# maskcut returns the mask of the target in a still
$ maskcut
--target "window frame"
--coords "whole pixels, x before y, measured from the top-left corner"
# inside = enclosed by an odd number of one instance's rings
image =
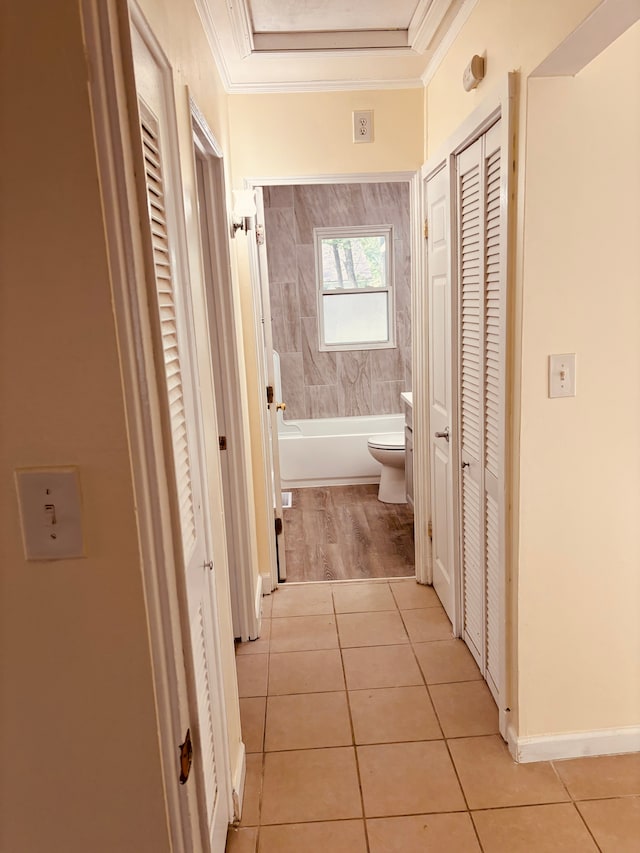
[[[395,294],[394,265],[394,229],[392,225],[318,227],[313,229],[315,266],[316,272],[316,291],[318,322],[318,346],[320,352],[365,350],[378,349],[391,349],[396,347]],[[381,237],[386,239],[386,287],[352,288],[329,290],[323,288],[322,240],[333,238],[364,237]],[[358,295],[366,293],[387,293],[387,315],[388,337],[387,341],[325,343],[323,297],[350,294]]]

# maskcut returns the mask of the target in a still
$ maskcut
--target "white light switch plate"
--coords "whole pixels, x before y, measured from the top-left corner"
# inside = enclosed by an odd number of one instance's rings
[[[566,397],[576,396],[576,357],[575,353],[549,355],[549,398]]]
[[[80,492],[78,470],[75,466],[45,469],[21,469],[16,471],[16,479],[26,560],[55,560],[84,557]]]

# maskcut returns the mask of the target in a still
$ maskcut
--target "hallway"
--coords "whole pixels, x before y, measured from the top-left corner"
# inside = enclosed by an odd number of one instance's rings
[[[632,853],[640,835],[640,755],[632,755],[515,765],[499,735],[497,708],[466,646],[452,637],[450,624],[433,590],[407,579],[383,581],[285,586],[263,600],[265,633],[257,642],[238,645],[237,657],[243,736],[247,749],[247,778],[241,827],[229,832],[228,853],[404,853],[557,853]]]

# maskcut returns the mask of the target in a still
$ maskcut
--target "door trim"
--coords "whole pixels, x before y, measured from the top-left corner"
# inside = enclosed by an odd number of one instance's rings
[[[259,187],[300,185],[405,182],[409,184],[410,194],[410,224],[412,257],[411,274],[412,302],[412,366],[414,442],[414,506],[416,579],[421,584],[431,583],[431,554],[428,537],[429,498],[428,463],[426,439],[427,420],[425,415],[426,397],[420,389],[426,388],[426,375],[427,365],[423,351],[425,343],[417,332],[417,328],[424,329],[422,322],[426,322],[425,301],[422,284],[423,267],[421,258],[423,253],[421,183],[419,170],[393,172],[314,175],[246,177],[243,183],[244,187],[254,189]],[[250,276],[253,298],[256,341],[260,341],[260,284],[258,274],[257,248],[253,242],[249,250],[250,262]],[[262,423],[261,437],[264,456],[267,445],[268,435]],[[269,482],[270,472],[265,473],[265,483]],[[277,568],[273,587],[277,587]],[[421,345],[416,345],[420,339]]]
[[[244,379],[238,361],[237,313],[232,286],[229,244],[229,228],[225,200],[223,151],[194,100],[187,92],[193,135],[193,168],[196,175],[198,159],[202,164],[207,195],[205,215],[207,221],[206,236],[207,246],[202,246],[212,261],[212,275],[207,274],[203,257],[203,271],[206,289],[211,354],[219,353],[221,375],[225,378],[215,392],[222,402],[227,433],[234,429],[226,449],[229,486],[224,495],[228,508],[227,517],[232,528],[227,538],[228,553],[234,557],[229,563],[230,584],[234,587],[238,618],[237,636],[243,641],[255,639],[260,635],[261,603],[261,577],[255,578],[255,524],[251,517],[252,506],[246,498],[251,492],[247,458],[248,437],[246,432],[242,392]]]

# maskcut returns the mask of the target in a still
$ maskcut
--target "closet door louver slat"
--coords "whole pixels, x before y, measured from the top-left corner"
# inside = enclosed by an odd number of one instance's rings
[[[196,624],[197,634],[193,641],[196,685],[199,685],[199,697],[201,728],[200,735],[204,773],[205,792],[208,809],[209,825],[209,830],[211,833],[219,791],[216,766],[215,745],[215,739],[213,727],[213,710],[211,705],[212,683],[208,665],[206,625],[211,623],[210,619],[206,619],[204,613],[205,602],[203,602],[199,610]]]
[[[482,667],[482,655],[484,630],[483,623],[482,532],[480,508],[480,484],[478,480],[478,469],[481,457],[482,426],[480,417],[482,402],[481,352],[482,348],[481,312],[482,250],[482,223],[481,170],[476,158],[475,164],[460,174],[458,191],[459,217],[459,267],[461,299],[460,336],[461,355],[460,362],[460,398],[461,454],[467,465],[463,473],[461,503],[462,516],[463,596],[463,618],[465,639],[478,665]]]
[[[485,258],[485,465],[488,473],[497,478],[499,473],[500,439],[500,393],[502,353],[500,255],[501,250],[500,227],[500,153],[498,149],[490,155],[485,164],[486,174],[485,207],[486,229]]]
[[[480,215],[481,205],[479,179],[480,169],[476,166],[471,172],[461,176],[459,192],[461,214],[460,218],[461,282],[462,299],[461,338],[462,355],[461,362],[461,408],[462,412],[461,427],[462,450],[476,460],[480,460],[480,437],[481,433],[478,406],[481,388],[478,358],[480,351]]]
[[[175,292],[171,267],[157,123],[150,114],[145,114],[141,126],[148,208],[151,227],[152,246],[160,322],[160,332],[162,343],[167,387],[177,489],[179,497],[179,505],[182,539],[186,563],[195,543],[196,530],[191,468],[183,386],[183,379],[179,353]]]

